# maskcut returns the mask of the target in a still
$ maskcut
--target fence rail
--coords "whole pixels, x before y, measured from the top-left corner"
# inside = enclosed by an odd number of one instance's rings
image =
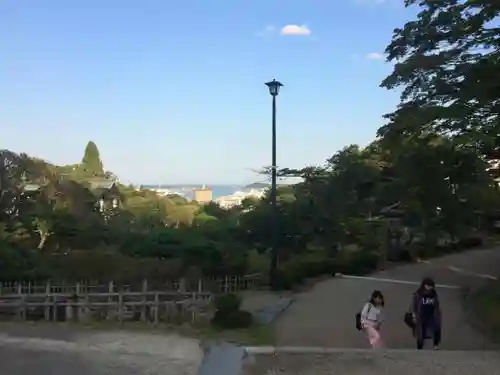
[[[0,284],[0,317],[15,318],[27,320],[40,319],[55,321],[112,320],[121,322],[139,320],[156,324],[160,322],[177,323],[189,322],[193,325],[207,320],[211,315],[211,304],[214,295],[256,288],[260,282],[260,275],[249,275],[241,277],[227,277],[210,281],[198,280],[194,285],[184,280],[159,286],[157,282],[152,289],[147,280],[143,280],[142,284],[134,285],[116,285],[113,281],[105,285],[100,285],[82,282],[74,285],[61,285],[25,283],[21,282]]]
[[[198,292],[210,292],[216,294],[237,292],[259,288],[262,283],[262,279],[261,274],[251,274],[242,276],[229,276],[214,278],[199,279],[195,281],[183,279],[172,281],[158,282],[144,281],[140,284],[122,284],[111,281],[106,284],[99,283],[94,281],[82,281],[75,284],[71,284],[62,282],[58,283],[44,283],[20,282],[0,283],[0,295],[25,293],[24,294],[48,293],[48,284],[50,287],[50,293],[72,293],[79,292],[83,293],[110,292],[119,289],[126,291],[143,291],[143,286],[144,282],[150,285],[150,288],[167,291]]]

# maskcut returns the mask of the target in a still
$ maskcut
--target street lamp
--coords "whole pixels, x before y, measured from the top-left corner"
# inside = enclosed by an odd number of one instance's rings
[[[269,89],[270,94],[272,97],[272,163],[271,167],[272,169],[271,194],[272,216],[271,222],[272,240],[270,275],[270,284],[273,289],[277,288],[278,251],[278,219],[277,196],[277,176],[276,153],[276,98],[279,93],[280,88],[284,85],[274,79],[271,81],[266,83]]]

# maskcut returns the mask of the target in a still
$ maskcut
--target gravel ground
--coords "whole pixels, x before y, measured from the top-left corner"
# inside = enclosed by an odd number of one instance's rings
[[[427,351],[385,352],[367,351],[358,352],[347,351],[331,354],[287,354],[281,353],[274,355],[259,355],[247,358],[242,375],[377,375],[420,375],[424,374],[441,375],[500,375],[500,354],[495,352]]]
[[[415,344],[410,331],[403,323],[403,316],[409,305],[411,296],[418,286],[370,280],[358,280],[343,278],[333,278],[319,283],[311,290],[296,296],[295,301],[287,311],[279,317],[275,324],[275,335],[278,346],[305,346],[347,348],[367,348],[367,339],[354,327],[354,315],[358,312],[373,290],[378,288],[385,296],[385,314],[386,320],[382,332],[387,347],[400,349],[405,348],[413,348]],[[454,285],[474,289],[483,285],[489,280],[470,273],[497,275],[500,262],[500,248],[485,250],[477,250],[451,255],[425,263],[402,266],[371,275],[373,277],[394,279],[418,282],[425,276],[432,276],[437,283]],[[439,290],[443,312],[443,338],[442,349],[465,350],[483,350],[497,348],[482,335],[470,327],[462,307],[462,295],[460,290],[446,289]]]
[[[119,332],[96,333],[92,332],[79,332],[74,329],[54,327],[38,327],[34,328],[18,326],[9,328],[1,326],[3,332],[0,336],[0,374],[5,375],[65,375],[69,374],[80,375],[196,375],[204,353],[196,340],[175,336]]]

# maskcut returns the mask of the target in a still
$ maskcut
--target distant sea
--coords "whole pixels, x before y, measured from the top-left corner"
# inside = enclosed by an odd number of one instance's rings
[[[151,189],[168,189],[179,193],[189,199],[193,199],[194,196],[193,191],[194,189],[198,189],[202,187],[202,185],[183,185],[161,184],[145,184],[140,186],[144,188]],[[247,190],[243,185],[206,185],[206,187],[212,190],[213,194],[213,200],[222,196],[227,196],[233,194],[238,191],[242,191]]]

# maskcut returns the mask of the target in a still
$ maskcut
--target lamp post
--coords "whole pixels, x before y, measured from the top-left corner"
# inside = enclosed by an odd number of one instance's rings
[[[280,89],[283,85],[274,79],[271,81],[266,83],[269,89],[270,94],[272,97],[272,162],[271,166],[272,170],[271,191],[271,198],[272,212],[271,220],[272,244],[271,252],[270,283],[272,289],[277,289],[278,249],[278,219],[277,196],[277,176],[276,153],[276,97],[278,96]]]

